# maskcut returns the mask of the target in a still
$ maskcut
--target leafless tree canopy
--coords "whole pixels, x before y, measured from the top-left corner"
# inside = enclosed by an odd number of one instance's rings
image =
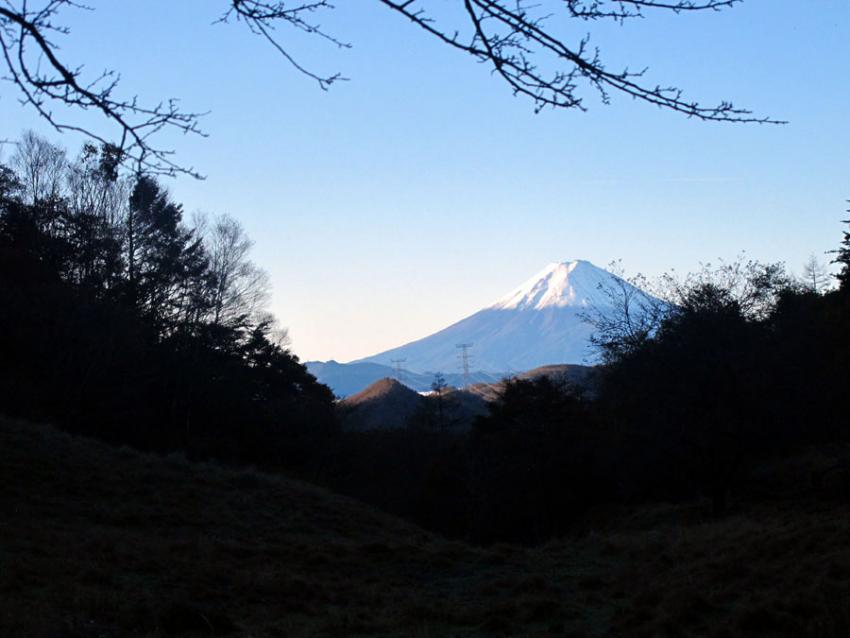
[[[265,39],[299,72],[316,81],[322,89],[326,90],[335,82],[346,79],[339,72],[328,75],[319,75],[300,63],[288,50],[276,33],[276,27],[280,25],[296,29],[319,37],[340,48],[349,48],[350,44],[341,41],[324,30],[316,20],[321,11],[334,8],[327,0],[317,0],[310,2],[297,2],[250,0],[230,0],[230,6],[219,21],[226,23],[232,20],[244,23],[252,33]]]
[[[436,21],[427,11],[428,0],[380,0],[383,4],[400,13],[434,37],[490,66],[495,74],[505,81],[514,93],[531,99],[538,110],[548,107],[585,109],[580,90],[582,83],[596,90],[603,103],[608,103],[612,93],[621,93],[657,106],[700,119],[743,122],[770,122],[769,118],[759,117],[728,102],[707,106],[686,99],[680,89],[650,84],[644,80],[645,69],[634,71],[627,69],[612,71],[607,68],[598,49],[591,46],[587,34],[573,43],[566,42],[551,25],[566,11],[568,17],[587,21],[600,20],[624,21],[641,17],[653,10],[665,10],[679,13],[724,9],[742,0],[567,0],[555,3],[544,0],[462,0],[464,14],[453,23]]]
[[[652,84],[645,78],[645,70],[609,69],[586,33],[569,42],[557,27],[565,18],[588,22],[603,20],[625,22],[659,12],[689,13],[724,10],[744,0],[458,0],[447,5],[431,0],[375,0],[449,47],[482,62],[516,94],[530,100],[537,111],[544,108],[586,109],[584,90],[590,87],[606,105],[613,94],[624,94],[638,100],[700,120],[768,123],[776,120],[758,116],[727,101],[707,106],[687,98],[678,87]],[[18,88],[23,103],[33,108],[58,131],[78,131],[111,148],[120,162],[141,172],[173,175],[180,172],[200,177],[194,169],[177,164],[172,151],[158,146],[155,135],[165,129],[204,136],[199,124],[201,113],[182,110],[176,99],[147,102],[135,96],[123,95],[118,89],[119,74],[113,69],[92,76],[62,57],[57,41],[70,32],[61,22],[64,9],[90,10],[72,0],[0,0],[0,48],[5,66],[5,78]],[[293,67],[326,89],[344,78],[338,73],[322,75],[297,58],[287,46],[286,28],[316,36],[339,48],[350,46],[321,27],[320,16],[335,7],[327,0],[272,1],[268,0],[228,0],[219,22],[244,24],[254,34],[265,39]],[[68,106],[98,112],[114,127],[108,138],[63,117],[56,111]]]
[[[214,276],[210,321],[215,325],[223,325],[229,327],[241,327],[251,322],[260,323],[262,315],[267,314],[266,307],[269,300],[271,286],[267,273],[252,262],[249,257],[253,243],[239,222],[228,215],[220,215],[213,219],[212,223],[196,221],[196,226],[203,237],[208,254],[211,272]]]
[[[614,262],[608,265],[610,270],[614,275],[609,286],[599,286],[606,302],[600,306],[592,306],[583,314],[582,319],[592,326],[594,331],[590,342],[606,362],[614,361],[632,352],[639,350],[646,342],[652,338],[672,308],[671,303],[654,294],[659,291],[642,275],[626,278],[620,262]]]
[[[828,291],[831,283],[831,279],[826,268],[817,258],[813,253],[803,265],[802,285],[812,292],[818,294]]]
[[[600,287],[606,302],[599,307],[591,306],[582,318],[595,330],[591,341],[605,362],[613,362],[640,350],[647,342],[656,337],[670,319],[706,304],[706,300],[720,299],[734,305],[743,317],[752,320],[761,320],[769,316],[775,309],[782,291],[792,289],[794,284],[781,263],[763,264],[740,256],[731,261],[720,261],[716,266],[709,263],[701,264],[700,270],[687,274],[683,279],[671,270],[652,282],[641,274],[625,279],[620,263],[614,262],[608,268],[616,274],[611,286]]]
[[[152,138],[164,128],[176,129],[186,133],[202,134],[198,126],[199,114],[181,111],[175,99],[153,104],[144,103],[136,97],[121,97],[117,91],[119,76],[115,70],[108,70],[92,77],[84,76],[82,66],[72,66],[61,58],[56,39],[70,32],[58,22],[60,10],[67,8],[86,9],[72,0],[46,0],[42,2],[29,2],[25,0],[0,0],[0,48],[5,64],[6,78],[19,88],[24,104],[32,107],[58,131],[78,131],[106,146],[114,146],[123,161],[133,161],[140,171],[172,174],[180,172],[198,175],[190,168],[182,167],[174,161],[172,151],[158,147]],[[115,139],[107,139],[90,130],[63,119],[54,110],[60,105],[99,112],[117,128]]]
[[[68,164],[65,150],[40,137],[30,130],[22,135],[20,140],[17,144],[17,149],[11,159],[12,165],[17,172],[22,183],[24,199],[31,204],[56,200],[64,190],[64,181]]]

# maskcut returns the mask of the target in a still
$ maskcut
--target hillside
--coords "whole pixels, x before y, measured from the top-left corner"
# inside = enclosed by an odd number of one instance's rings
[[[0,420],[0,635],[74,638],[207,635],[260,636],[795,636],[830,637],[850,635],[850,553],[847,549],[850,515],[847,504],[814,500],[799,492],[747,508],[718,521],[705,521],[702,507],[657,506],[597,513],[597,531],[533,550],[503,546],[481,549],[446,541],[353,502],[301,483],[250,472],[233,472],[175,457],[157,458],[64,435],[50,428]]]
[[[424,397],[394,379],[384,378],[374,383],[364,390],[341,401],[338,406],[344,427],[350,430],[390,429],[406,427],[411,418],[425,401]]]
[[[432,420],[431,426],[436,427],[436,414],[439,409],[436,397],[422,395],[394,379],[386,378],[377,381],[362,391],[344,399],[338,403],[338,412],[343,428],[350,431],[398,429],[412,425],[415,417],[419,419],[419,425],[425,425]],[[486,400],[478,393],[451,387],[447,387],[444,392],[442,408],[444,412],[446,424],[456,431],[465,431],[470,429],[476,417],[486,414],[488,409]]]

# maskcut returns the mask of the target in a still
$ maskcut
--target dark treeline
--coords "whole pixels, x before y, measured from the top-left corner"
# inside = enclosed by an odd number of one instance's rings
[[[841,447],[850,437],[846,400],[850,386],[850,237],[847,233],[836,255],[841,268],[838,290],[827,291],[789,279],[778,265],[737,264],[690,278],[686,283],[675,285],[670,297],[675,304],[648,334],[636,334],[632,340],[608,339],[602,330],[602,345],[611,344],[598,408],[605,421],[614,425],[628,449],[620,470],[624,476],[635,477],[629,488],[639,494],[683,499],[696,494],[709,497],[716,514],[725,510],[729,495],[745,482],[755,462],[767,456],[799,453],[806,446],[825,446],[840,461]]]
[[[453,432],[440,418],[418,415],[409,429],[349,433],[338,428],[331,392],[315,380],[285,347],[264,309],[269,284],[247,256],[251,244],[238,224],[227,217],[187,222],[180,207],[156,180],[120,177],[110,152],[87,146],[75,160],[37,136],[25,135],[10,162],[0,173],[0,411],[144,449],[185,452],[189,457],[256,466],[306,477],[445,534],[478,542],[538,542],[577,529],[585,512],[601,504],[663,499],[705,499],[707,510],[721,514],[757,464],[766,458],[795,452],[808,444],[830,447],[848,441],[847,394],[850,387],[850,233],[838,247],[839,287],[825,291],[815,275],[810,286],[791,281],[778,266],[735,264],[678,282],[668,279],[663,304],[641,308],[639,299],[623,297],[614,316],[597,317],[598,344],[605,356],[589,395],[549,378],[507,381],[500,399],[467,432]]]
[[[680,283],[668,277],[660,284],[663,303],[631,296],[626,287],[611,292],[615,312],[593,318],[604,357],[590,393],[549,378],[509,381],[488,415],[477,420],[468,434],[449,434],[415,425],[402,431],[343,433],[343,450],[335,460],[335,487],[445,533],[483,542],[505,540],[533,543],[584,528],[583,515],[596,505],[664,500],[704,502],[706,514],[722,515],[736,495],[748,492],[755,468],[813,446],[835,459],[837,469],[850,467],[842,452],[850,437],[846,405],[850,382],[850,232],[835,253],[841,269],[837,290],[793,280],[780,266],[737,262],[698,273]]]
[[[115,174],[116,163],[108,152],[88,145],[73,161],[59,148],[32,134],[24,134],[8,166],[0,166],[0,357],[3,380],[0,384],[1,412],[52,422],[78,432],[157,451],[182,450],[193,457],[297,468],[334,428],[332,397],[280,343],[272,318],[263,311],[268,288],[264,274],[247,259],[251,243],[237,222],[226,217],[186,223],[182,209],[162,186],[150,178],[127,179]]]

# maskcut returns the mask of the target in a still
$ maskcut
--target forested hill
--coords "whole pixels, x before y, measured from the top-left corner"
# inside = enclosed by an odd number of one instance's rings
[[[289,351],[266,307],[270,288],[265,273],[250,260],[251,241],[237,221],[225,216],[188,218],[165,187],[150,177],[122,177],[108,148],[84,147],[77,157],[33,134],[24,134],[8,167],[0,164],[0,368],[0,405],[5,413],[54,422],[68,429],[151,450],[183,450],[198,458],[296,468],[311,463],[309,451],[321,449],[321,442],[334,428],[333,397]]]

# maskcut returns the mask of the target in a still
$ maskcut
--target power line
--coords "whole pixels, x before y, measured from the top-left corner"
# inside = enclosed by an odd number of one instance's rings
[[[465,387],[470,385],[470,363],[471,357],[468,350],[475,344],[469,343],[456,344],[456,348],[460,350],[459,354],[460,364],[463,374]]]
[[[406,362],[406,359],[394,359],[390,361],[394,366],[396,378],[399,382],[403,383],[405,379],[405,372],[402,366],[402,364]]]

